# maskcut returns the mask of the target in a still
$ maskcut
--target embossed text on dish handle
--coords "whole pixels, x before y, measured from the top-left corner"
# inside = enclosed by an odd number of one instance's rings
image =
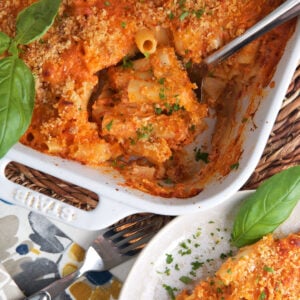
[[[16,188],[14,192],[14,200],[18,203],[20,203],[32,210],[42,213],[46,215],[52,215],[62,220],[69,222],[75,219],[76,215],[75,211],[68,205],[59,202],[59,201],[38,193],[22,188]]]

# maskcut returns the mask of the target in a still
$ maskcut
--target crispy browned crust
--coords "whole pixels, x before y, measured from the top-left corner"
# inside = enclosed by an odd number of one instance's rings
[[[237,255],[227,260],[216,273],[215,277],[209,278],[199,283],[191,293],[184,291],[177,296],[176,300],[191,300],[242,299],[246,300],[259,299],[277,300],[282,299],[295,300],[299,299],[300,291],[300,235],[299,234],[291,234],[287,237],[279,240],[273,239],[272,235],[266,236],[255,244],[242,248]]]
[[[185,198],[193,196],[201,191],[209,178],[216,173],[222,176],[229,173],[232,166],[239,160],[242,150],[244,123],[238,126],[238,138],[231,138],[231,128],[234,121],[232,117],[238,110],[238,99],[253,88],[258,94],[262,87],[268,84],[283,51],[285,44],[294,29],[293,24],[289,24],[277,29],[257,42],[256,47],[251,47],[218,67],[214,72],[225,87],[224,92],[218,99],[207,98],[207,104],[217,109],[218,121],[208,165],[192,165],[191,159],[182,155],[184,146],[192,141],[205,127],[203,121],[199,120],[193,124],[196,115],[203,119],[207,114],[207,105],[198,105],[194,100],[193,87],[188,80],[183,65],[190,61],[199,62],[202,58],[242,32],[278,5],[280,0],[261,0],[259,4],[252,1],[217,1],[213,0],[197,1],[181,1],[87,0],[63,0],[54,25],[44,37],[28,46],[22,46],[22,57],[31,68],[36,77],[36,96],[34,112],[30,127],[21,139],[22,143],[45,153],[77,161],[83,164],[96,167],[108,164],[118,169],[124,177],[127,185],[155,195]],[[172,115],[162,123],[162,118],[157,118],[161,127],[167,126],[174,137],[163,141],[155,136],[152,145],[139,142],[134,145],[127,140],[106,131],[101,121],[92,119],[90,113],[90,98],[98,82],[98,71],[108,68],[113,68],[127,56],[136,54],[135,35],[140,28],[149,28],[153,30],[164,29],[168,36],[168,45],[158,45],[159,49],[166,46],[180,56],[182,63],[173,62],[173,69],[177,74],[174,87],[182,85],[189,88],[190,109]],[[15,20],[19,11],[36,1],[31,0],[9,1],[0,1],[0,29],[11,36],[15,36]],[[116,99],[123,91],[118,90],[111,100],[104,102],[105,110],[110,105],[117,111]],[[146,106],[138,105],[130,115],[140,116]],[[190,128],[196,128],[195,132],[184,132],[183,128],[188,122],[192,122]],[[249,107],[246,117],[250,118],[257,107]],[[256,63],[245,64],[245,57],[252,57]],[[139,156],[138,160],[132,163],[129,156]],[[172,185],[161,184],[165,180],[172,180]],[[126,124],[137,131],[136,124]],[[120,158],[122,167],[116,162]],[[166,148],[154,147],[159,144]],[[151,59],[155,65],[155,55]],[[187,10],[189,15],[183,17]],[[124,115],[129,113],[125,108]]]

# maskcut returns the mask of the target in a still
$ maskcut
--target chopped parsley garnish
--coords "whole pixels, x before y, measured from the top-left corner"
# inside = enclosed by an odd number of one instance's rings
[[[196,246],[196,242],[199,247],[198,240],[199,236],[201,236],[201,227],[198,227],[193,234],[189,237],[187,237],[179,242],[176,247],[176,252],[165,253],[165,259],[164,266],[165,270],[160,273],[164,276],[168,276],[172,274],[171,272],[175,272],[176,271],[179,281],[187,285],[192,284],[196,280],[199,275],[198,272],[204,267],[213,266],[215,263],[215,257],[205,258],[205,255],[199,254],[197,250],[195,250]],[[183,273],[182,267],[180,269],[180,264],[184,257],[180,258],[177,256],[184,256],[189,254],[191,258],[189,268]],[[175,295],[176,288],[165,283],[163,286],[168,293],[170,298],[175,299]],[[216,288],[217,293],[220,300],[224,294],[224,290],[222,290],[224,284],[220,281],[218,281]],[[221,254],[220,258],[226,258],[233,255],[232,251],[225,254]],[[216,232],[222,232],[221,228],[217,226]],[[226,273],[231,274],[232,270],[228,268]],[[209,251],[217,248],[209,246]],[[211,285],[215,284],[214,280],[209,282]],[[209,221],[210,224],[216,222],[212,221]],[[214,231],[210,234],[215,236]],[[181,270],[181,274],[177,272]],[[177,258],[180,261],[176,261]]]
[[[133,62],[127,57],[129,56],[125,56],[122,61],[122,64],[123,68],[128,69],[128,68],[132,68],[133,66]]]
[[[174,19],[174,15],[172,11],[168,14],[169,19],[172,20]]]
[[[122,161],[117,158],[111,161],[112,168],[113,167],[121,169],[124,169],[126,166]]]
[[[189,15],[195,15],[196,18],[199,19],[201,18],[205,11],[205,9],[203,8],[197,10],[193,10],[189,11],[185,6],[186,2],[185,0],[180,0],[178,5],[181,11],[180,15],[179,16],[179,20],[182,21],[186,19]],[[175,18],[172,12],[172,18],[169,19],[171,19]],[[169,16],[170,18],[170,15]]]
[[[104,2],[105,6],[110,6],[112,4],[108,1],[106,1]]]
[[[236,169],[238,169],[239,165],[239,163],[235,163],[231,165],[230,168],[231,170]]]
[[[196,239],[200,237],[201,235],[201,228],[198,228],[197,232],[194,234],[193,233],[193,238]]]
[[[203,15],[205,10],[203,9],[204,8],[200,9],[194,12],[197,19],[200,19],[202,15]]]
[[[166,99],[165,88],[160,88],[159,94],[159,98],[162,100]]]
[[[179,250],[178,253],[182,256],[191,254],[192,250],[191,249],[187,249],[186,251],[182,250]]]
[[[193,281],[190,277],[186,276],[182,276],[178,279],[185,284],[189,284],[193,282]]]
[[[162,85],[165,83],[165,78],[163,77],[158,79],[158,83]]]
[[[266,293],[263,291],[262,291],[259,297],[259,300],[263,300],[266,299]]]
[[[196,270],[203,266],[205,264],[203,262],[195,261],[193,262],[191,262],[192,268],[192,270]]]
[[[160,115],[162,114],[171,115],[171,114],[180,110],[185,110],[185,107],[180,105],[178,101],[176,101],[176,103],[171,104],[167,102],[165,102],[161,107],[159,104],[155,104],[153,107],[155,114]],[[165,95],[164,93],[160,93],[160,97],[161,99],[165,97]]]
[[[177,111],[181,109],[181,107],[178,103],[174,103],[173,106],[173,111]]]
[[[166,102],[167,103],[164,103],[165,108],[166,106],[166,113],[167,115],[171,115],[174,112],[176,112],[180,110],[185,110],[184,106],[182,106],[179,104],[179,100],[177,98],[176,103],[170,104]]]
[[[129,140],[131,145],[135,145],[136,144],[136,140],[130,137]]]
[[[192,67],[192,61],[190,60],[185,64],[185,68],[188,69]]]
[[[173,262],[173,256],[170,254],[166,254],[166,263],[169,264]]]
[[[180,21],[182,21],[187,17],[189,16],[189,12],[188,11],[184,11],[184,13],[183,11],[179,17]]]
[[[233,254],[231,249],[227,254],[223,253],[221,253],[220,258],[222,259],[226,259],[227,257],[231,257]]]
[[[106,124],[105,129],[106,127],[107,131],[110,131],[112,127],[113,123],[113,120],[110,121],[110,122]]]
[[[173,184],[173,183],[172,179],[168,178],[166,178],[165,180],[164,178],[164,183],[167,184]]]
[[[188,249],[188,247],[185,242],[181,242],[183,243],[180,243],[180,246],[185,249]]]
[[[122,21],[121,23],[121,27],[125,29],[126,27],[126,22]]]
[[[154,110],[155,114],[159,115],[162,114],[163,109],[160,107],[154,106]]]
[[[180,0],[179,2],[179,6],[182,10],[185,6],[186,0]]]
[[[175,299],[175,295],[174,292],[178,291],[178,289],[165,284],[163,284],[164,289],[166,290],[168,294],[171,298],[172,300]]]
[[[263,270],[267,272],[272,273],[274,272],[274,269],[265,265],[263,268]]]
[[[209,155],[207,152],[202,152],[200,148],[196,148],[194,149],[195,155],[195,160],[198,161],[202,160],[203,161],[206,163],[210,162],[209,161],[208,159]]]
[[[164,273],[165,274],[168,276],[169,276],[171,271],[170,268],[166,267]]]
[[[147,124],[149,125],[143,126],[136,131],[137,137],[138,140],[143,139],[147,139],[149,138],[152,131],[153,131],[153,127],[152,124]]]

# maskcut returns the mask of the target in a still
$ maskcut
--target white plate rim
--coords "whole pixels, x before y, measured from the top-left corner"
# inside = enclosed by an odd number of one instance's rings
[[[144,296],[141,292],[147,284],[147,289],[151,289],[151,280],[148,276],[153,269],[153,265],[151,262],[158,260],[160,255],[161,256],[166,254],[166,244],[172,242],[172,239],[180,238],[184,229],[182,225],[187,225],[197,217],[201,218],[204,214],[209,215],[209,213],[218,209],[224,209],[226,214],[230,211],[229,222],[233,222],[233,216],[244,199],[245,199],[255,191],[252,190],[245,191],[239,191],[226,202],[219,205],[210,210],[197,212],[193,214],[184,215],[177,217],[164,227],[149,243],[144,249],[139,256],[132,267],[122,288],[119,300],[152,300],[153,298]],[[297,216],[300,212],[300,200],[291,216],[280,226],[274,231],[275,236],[281,237],[291,232],[300,231],[300,221]]]

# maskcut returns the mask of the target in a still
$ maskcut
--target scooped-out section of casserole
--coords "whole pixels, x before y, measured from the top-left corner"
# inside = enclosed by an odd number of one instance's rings
[[[151,194],[166,197],[188,198],[200,193],[211,178],[225,175],[238,166],[244,140],[243,129],[251,122],[265,87],[274,84],[270,81],[287,42],[294,30],[295,22],[286,23],[260,38],[210,71],[203,85],[204,97],[200,102],[195,93],[197,87],[188,76],[192,63],[200,63],[202,59],[237,36],[281,4],[278,0],[243,1],[187,0],[171,1],[95,0],[63,0],[56,20],[45,36],[30,45],[22,46],[22,57],[36,76],[36,96],[33,116],[30,127],[21,139],[21,143],[44,153],[76,161],[92,167],[110,166],[120,172],[127,185]],[[13,37],[15,33],[15,20],[18,13],[24,8],[35,2],[31,0],[11,1],[0,1],[0,30]],[[215,122],[213,135],[209,142],[201,143],[199,136],[207,130],[209,118]],[[247,101],[246,107],[242,107],[245,97]]]

